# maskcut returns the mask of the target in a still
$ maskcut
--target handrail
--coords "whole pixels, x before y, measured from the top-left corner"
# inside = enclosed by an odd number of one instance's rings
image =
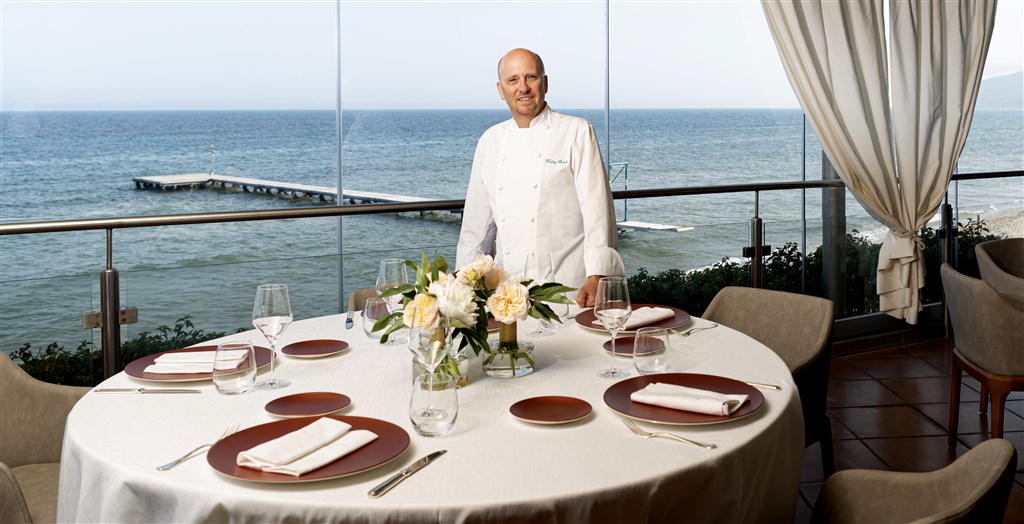
[[[283,209],[122,217],[27,222],[0,224],[0,235],[8,235],[164,226],[249,221],[292,219],[428,211],[458,210],[463,208],[465,200],[442,200],[407,203],[369,204],[289,208]],[[612,195],[615,200],[709,194],[842,187],[842,181],[784,182],[686,187],[613,191]]]
[[[311,218],[410,212],[458,210],[464,207],[464,199],[398,203],[372,204],[288,208],[284,209],[240,211],[125,217],[120,217],[11,223],[0,223],[0,236],[7,235],[111,229],[232,222]],[[846,186],[841,180],[821,180],[681,187],[612,191],[613,199],[622,200],[645,198],[804,189],[840,188]],[[1006,171],[1008,172],[955,174],[951,179],[955,181],[1024,177],[1024,171]]]

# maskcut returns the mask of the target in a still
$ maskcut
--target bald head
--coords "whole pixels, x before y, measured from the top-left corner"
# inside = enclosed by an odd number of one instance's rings
[[[506,59],[514,56],[517,57],[523,57],[527,56],[533,59],[537,65],[541,77],[545,74],[543,61],[539,55],[527,49],[521,48],[517,48],[507,53],[498,61],[498,71],[499,81],[501,80],[502,74],[502,66]]]

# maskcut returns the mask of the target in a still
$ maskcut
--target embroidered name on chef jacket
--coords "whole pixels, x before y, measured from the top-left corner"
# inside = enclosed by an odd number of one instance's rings
[[[547,158],[546,160],[545,158],[545,163],[550,164],[561,165],[568,164],[567,160],[563,160],[559,159],[558,160]]]

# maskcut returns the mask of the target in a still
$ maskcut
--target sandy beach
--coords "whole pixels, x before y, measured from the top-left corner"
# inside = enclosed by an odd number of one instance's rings
[[[991,234],[1006,238],[1024,238],[1024,209],[1020,209],[1000,216],[985,220],[985,224]]]

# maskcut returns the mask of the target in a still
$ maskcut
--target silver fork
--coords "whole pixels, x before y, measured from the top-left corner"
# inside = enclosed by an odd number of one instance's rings
[[[713,323],[706,326],[696,327],[683,331],[676,329],[671,331],[675,334],[686,337],[695,332],[703,330],[712,329],[718,327],[718,323]]]
[[[713,444],[704,443],[688,439],[675,434],[664,432],[649,432],[639,427],[633,420],[622,417],[623,422],[632,432],[641,437],[646,438],[662,437],[671,439],[688,444],[707,449],[715,449],[717,446]]]
[[[185,461],[197,455],[201,452],[213,446],[217,442],[234,433],[238,430],[240,424],[236,423],[227,427],[221,436],[214,443],[204,444],[192,450],[178,458],[166,464],[160,466],[156,468],[160,471],[165,471],[173,468]]]

